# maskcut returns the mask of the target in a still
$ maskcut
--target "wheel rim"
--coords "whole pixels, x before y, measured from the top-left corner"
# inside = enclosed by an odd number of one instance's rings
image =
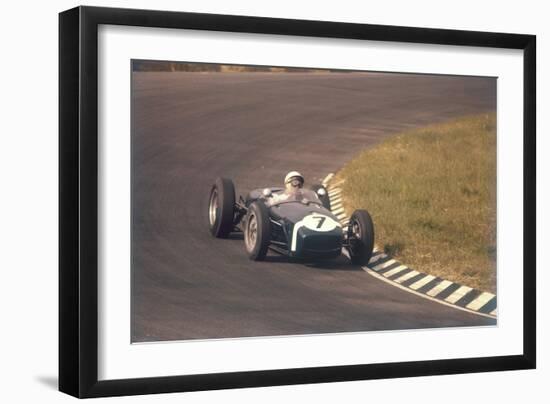
[[[353,220],[350,224],[351,233],[350,236],[351,236],[350,245],[351,254],[353,255],[357,254],[358,250],[360,246],[359,243],[361,242],[362,238],[362,234],[361,227],[358,221],[357,220]]]
[[[214,189],[211,194],[209,204],[209,220],[210,226],[214,226],[215,223],[217,218],[218,205],[218,194],[216,189]]]
[[[360,240],[362,237],[361,227],[357,220],[354,220],[352,223],[352,233],[355,238]]]
[[[257,225],[257,220],[256,215],[252,214],[251,214],[247,222],[245,238],[245,243],[248,250],[249,251],[251,251],[254,247],[256,243],[257,237],[258,226]]]

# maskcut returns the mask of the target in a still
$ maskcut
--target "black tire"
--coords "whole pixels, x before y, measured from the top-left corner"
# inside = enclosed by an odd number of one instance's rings
[[[375,237],[374,232],[374,226],[370,214],[365,210],[356,210],[352,215],[349,222],[349,240],[350,246],[348,249],[352,263],[358,265],[367,265],[372,255],[374,247],[374,241]]]
[[[311,188],[317,195],[321,201],[323,206],[324,207],[328,210],[330,211],[331,209],[331,204],[327,189],[322,185],[320,184],[316,184],[311,187]],[[324,195],[319,195],[318,191],[321,189],[325,190]]]
[[[256,201],[251,204],[248,209],[247,215],[245,220],[244,233],[245,248],[250,259],[256,261],[260,261],[264,260],[270,243],[271,231],[271,224],[269,218],[269,213],[267,208],[262,202]]]
[[[233,183],[230,179],[222,178],[217,178],[211,189],[208,206],[207,217],[210,231],[212,235],[218,238],[227,238],[228,236],[234,228],[235,204],[235,188]]]

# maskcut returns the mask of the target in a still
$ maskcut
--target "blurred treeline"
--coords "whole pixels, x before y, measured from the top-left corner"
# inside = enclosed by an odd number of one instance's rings
[[[308,68],[286,67],[253,66],[247,65],[233,65],[221,64],[199,63],[175,62],[140,60],[132,60],[132,67],[133,71],[160,72],[176,72],[180,71],[185,72],[330,72],[336,70],[328,69],[314,69]]]

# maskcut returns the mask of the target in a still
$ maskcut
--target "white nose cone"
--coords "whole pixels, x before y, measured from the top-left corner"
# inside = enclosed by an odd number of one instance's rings
[[[340,226],[340,224],[328,216],[316,213],[314,213],[307,216],[302,219],[303,225],[307,228],[319,232],[326,232],[331,231]]]
[[[326,232],[331,231],[338,227],[341,228],[341,224],[328,216],[317,213],[312,213],[301,220],[294,225],[292,234],[291,251],[296,251],[297,237],[298,230],[303,227],[305,227],[311,230],[318,232]]]

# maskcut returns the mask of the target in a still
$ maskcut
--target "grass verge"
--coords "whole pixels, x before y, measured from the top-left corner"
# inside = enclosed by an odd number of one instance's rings
[[[337,174],[335,180],[343,179],[343,201],[346,212],[350,214],[354,209],[365,208],[369,210],[375,224],[376,242],[387,253],[412,268],[485,291],[496,293],[496,114],[484,114],[459,119],[399,134],[370,149],[364,151]]]

